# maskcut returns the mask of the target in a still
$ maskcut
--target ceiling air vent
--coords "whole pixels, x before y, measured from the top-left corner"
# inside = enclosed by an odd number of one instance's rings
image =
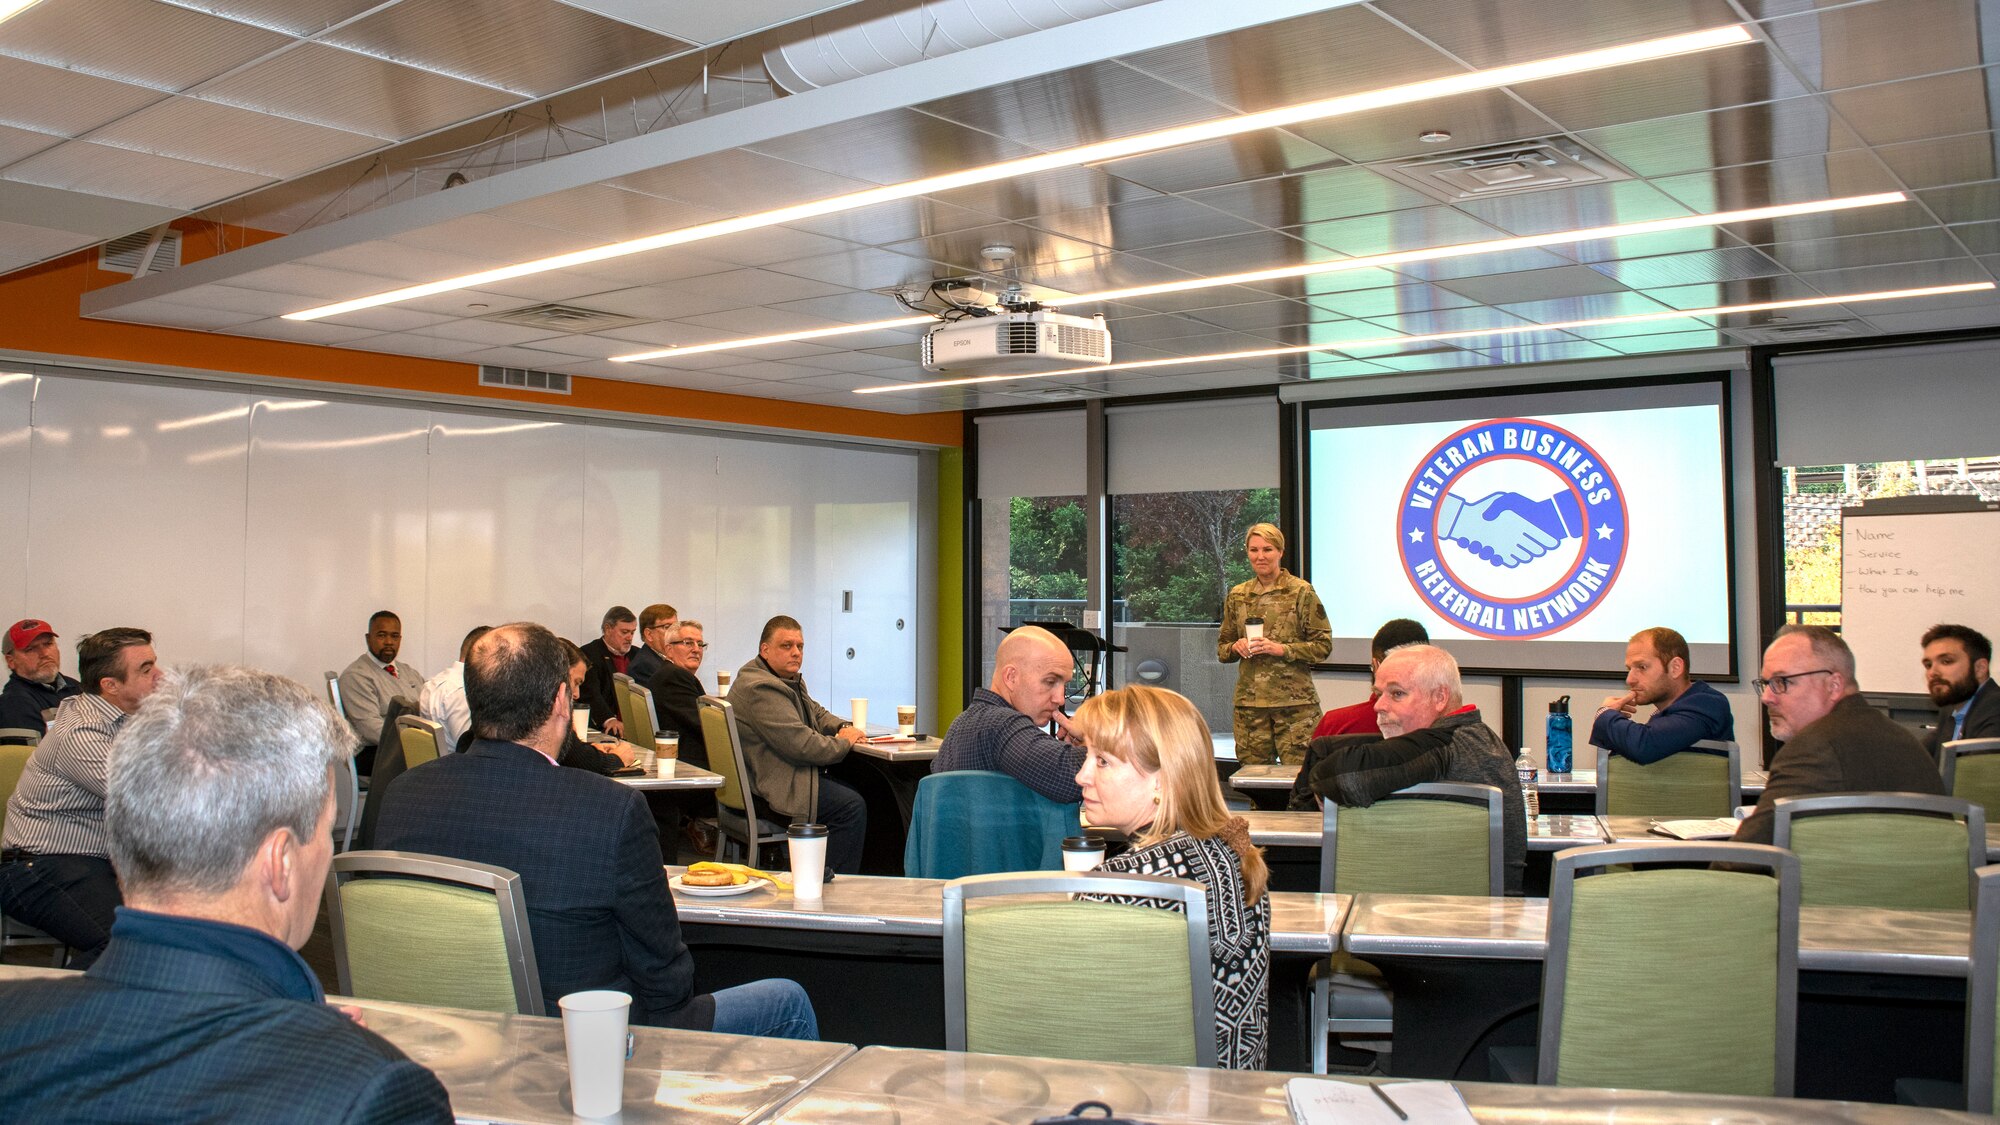
[[[1769,345],[1850,337],[1860,334],[1859,324],[1851,320],[1840,320],[1795,324],[1780,324],[1741,328],[1724,328],[1725,334],[1752,345]]]
[[[479,372],[479,385],[487,387],[498,387],[565,395],[571,394],[570,376],[566,374],[527,369],[486,365],[481,365]]]
[[[1631,175],[1576,138],[1561,136],[1372,164],[1367,166],[1430,197],[1448,203],[1563,187],[1630,179]]]
[[[655,318],[632,316],[556,303],[547,303],[490,314],[476,319],[530,328],[570,333],[587,333],[617,327],[646,323]]]
[[[153,247],[155,232],[150,230],[138,232],[107,242],[99,247],[99,268],[109,271],[137,275],[141,264],[145,263],[147,274],[175,268],[180,264],[181,232],[168,228],[160,237],[157,247]],[[152,251],[149,261],[147,255],[150,247]]]

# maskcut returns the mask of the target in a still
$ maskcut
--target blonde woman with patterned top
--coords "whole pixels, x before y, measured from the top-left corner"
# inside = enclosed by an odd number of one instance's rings
[[[1258,523],[1246,532],[1246,553],[1254,577],[1232,588],[1225,601],[1218,642],[1218,659],[1223,663],[1241,662],[1233,703],[1237,760],[1243,764],[1302,763],[1321,709],[1311,678],[1311,666],[1328,658],[1331,642],[1330,626],[1324,607],[1310,584],[1289,574],[1280,564],[1285,548],[1285,536],[1274,524]]]

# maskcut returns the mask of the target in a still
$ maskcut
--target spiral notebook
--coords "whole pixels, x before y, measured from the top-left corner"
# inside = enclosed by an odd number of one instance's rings
[[[1293,1120],[1300,1125],[1477,1125],[1456,1086],[1444,1081],[1390,1081],[1378,1083],[1379,1094],[1366,1082],[1315,1078],[1293,1078],[1285,1084]]]

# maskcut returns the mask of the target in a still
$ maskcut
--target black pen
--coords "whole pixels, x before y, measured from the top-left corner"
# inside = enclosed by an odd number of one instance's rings
[[[1405,1121],[1409,1120],[1407,1113],[1384,1091],[1381,1085],[1372,1083],[1368,1086],[1376,1096],[1395,1113],[1398,1119]]]

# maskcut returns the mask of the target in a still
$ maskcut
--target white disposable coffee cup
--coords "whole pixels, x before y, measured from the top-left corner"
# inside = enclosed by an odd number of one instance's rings
[[[661,779],[673,779],[676,775],[677,759],[662,754],[657,761],[657,776]]]
[[[718,696],[728,696],[731,682],[731,673],[725,670],[718,670],[716,674],[718,687],[717,692]]]
[[[572,721],[573,731],[578,740],[587,740],[589,720],[589,708],[579,707],[572,710]]]
[[[1097,837],[1083,836],[1065,838],[1062,844],[1062,857],[1065,870],[1073,872],[1089,871],[1099,866],[1104,858],[1106,849],[1104,840]]]
[[[655,737],[657,752],[662,760],[678,759],[679,732],[670,730],[659,732]]]
[[[1264,625],[1261,618],[1252,618],[1247,621],[1245,627],[1245,635],[1246,639],[1253,642],[1262,639],[1264,635]]]
[[[865,734],[866,730],[868,702],[866,698],[857,697],[850,700],[850,720],[853,726]]]
[[[605,1118],[618,1114],[622,1108],[629,1014],[632,996],[616,990],[594,990],[568,994],[559,999],[569,1068],[573,1113],[585,1118]]]
[[[916,706],[911,704],[897,706],[898,735],[904,737],[910,737],[916,734]]]
[[[788,827],[787,834],[794,897],[799,900],[816,901],[822,898],[826,855],[829,831],[826,826],[818,824],[793,824]]]

